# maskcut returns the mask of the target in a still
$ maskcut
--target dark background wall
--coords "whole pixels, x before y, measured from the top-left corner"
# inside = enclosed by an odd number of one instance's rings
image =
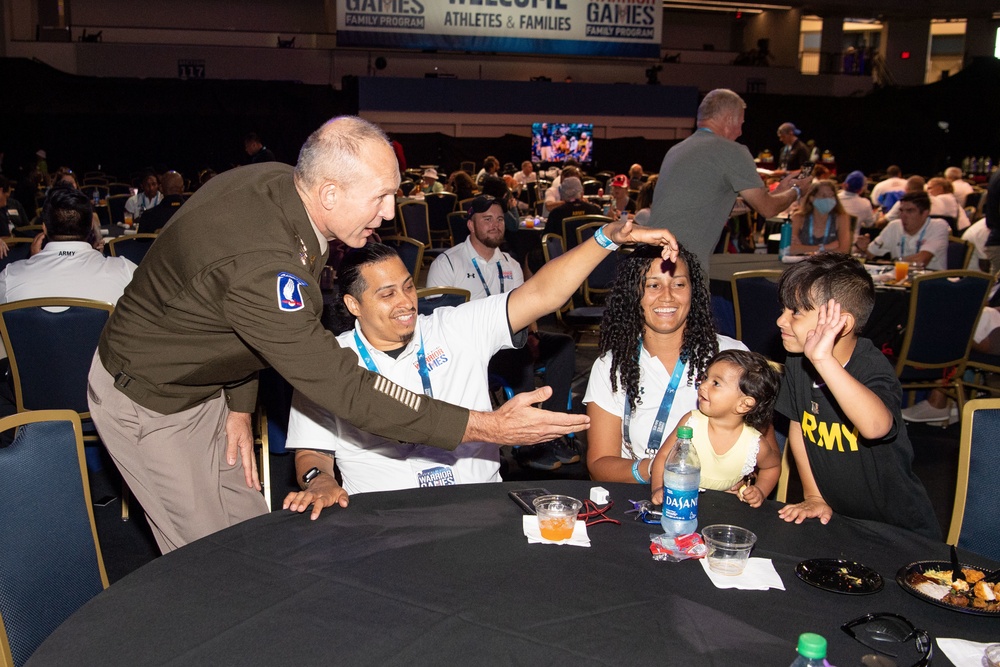
[[[2,59],[0,67],[6,91],[0,98],[0,151],[5,152],[4,171],[10,176],[40,148],[47,149],[51,169],[65,163],[80,172],[101,167],[122,177],[148,166],[164,165],[191,175],[202,168],[224,169],[243,161],[242,138],[247,131],[257,131],[281,161],[294,162],[303,139],[326,119],[339,114],[358,113],[357,86],[345,85],[342,90],[296,83],[244,81],[92,78],[66,75],[44,65],[17,59]],[[794,121],[808,138],[833,151],[841,168],[878,172],[890,163],[899,163],[904,171],[928,174],[960,162],[965,155],[1000,155],[1000,126],[993,122],[989,104],[1000,92],[1000,63],[993,58],[977,61],[952,78],[933,85],[907,89],[884,89],[859,98],[745,95],[749,107],[742,140],[755,154],[764,147],[777,148],[775,129],[782,121]],[[464,158],[481,162],[487,153],[516,164],[528,156],[528,137],[508,136],[495,139],[456,138],[431,134],[399,136],[411,164],[434,163],[450,171]],[[654,171],[671,142],[636,139],[604,140],[594,145],[599,167],[618,172],[636,160]],[[515,101],[498,103],[516,109]],[[948,123],[947,133],[938,123]]]

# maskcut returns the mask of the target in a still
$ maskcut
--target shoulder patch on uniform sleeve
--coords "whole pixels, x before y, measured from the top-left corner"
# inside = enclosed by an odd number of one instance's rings
[[[300,290],[300,286],[305,286],[309,284],[294,274],[286,272],[279,272],[277,276],[277,297],[280,310],[292,312],[300,310],[304,307],[304,303]]]

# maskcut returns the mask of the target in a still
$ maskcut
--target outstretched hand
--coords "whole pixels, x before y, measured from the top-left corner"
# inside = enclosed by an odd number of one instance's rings
[[[606,227],[606,235],[614,242],[619,245],[626,244],[647,243],[646,244],[662,246],[661,258],[676,263],[679,246],[675,236],[669,230],[662,228],[655,228],[642,226],[631,221],[619,222],[609,223]]]
[[[844,330],[848,321],[847,315],[841,312],[841,305],[831,298],[828,303],[819,306],[816,328],[806,334],[806,340],[803,347],[803,353],[814,365],[818,363],[832,358],[834,346],[838,337]]]
[[[542,387],[530,392],[524,392],[516,395],[495,412],[472,412],[464,441],[480,441],[491,442],[501,445],[523,445],[549,441],[567,434],[587,429],[591,420],[585,415],[552,412],[534,407],[535,403],[542,402],[551,396],[552,391],[550,387]]]

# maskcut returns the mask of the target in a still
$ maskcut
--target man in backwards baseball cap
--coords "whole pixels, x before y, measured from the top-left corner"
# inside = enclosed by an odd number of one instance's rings
[[[866,189],[867,181],[865,175],[860,171],[851,171],[843,182],[841,191],[837,195],[847,213],[857,219],[854,228],[855,238],[861,227],[870,227],[874,225],[874,216],[871,202],[861,195]]]

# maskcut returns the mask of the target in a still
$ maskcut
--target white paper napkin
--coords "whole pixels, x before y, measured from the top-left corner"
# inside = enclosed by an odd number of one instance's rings
[[[536,515],[523,515],[523,533],[528,539],[528,543],[565,544],[576,546],[587,547],[591,546],[585,522],[580,519],[575,522],[574,530],[572,535],[568,540],[555,541],[546,539],[541,536]]]
[[[957,667],[982,667],[985,648],[991,644],[952,638],[937,638],[936,641],[940,649],[951,662]],[[1000,641],[1000,633],[998,633],[998,641]]]
[[[766,558],[750,558],[743,573],[736,576],[721,575],[710,570],[706,557],[701,562],[702,567],[709,578],[716,587],[721,589],[728,588],[733,588],[745,590],[766,590],[770,588],[785,590],[782,580],[774,568],[771,560]]]

